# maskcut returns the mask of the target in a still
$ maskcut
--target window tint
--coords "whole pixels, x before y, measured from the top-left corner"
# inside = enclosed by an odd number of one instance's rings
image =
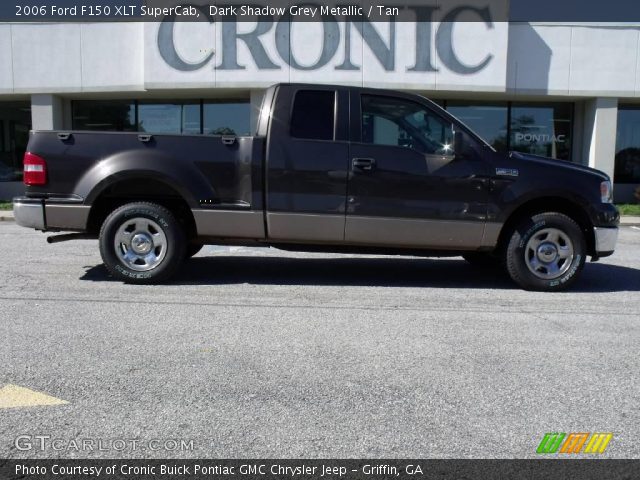
[[[172,134],[223,134],[246,135],[250,133],[250,115],[251,109],[249,101],[244,99],[232,100],[206,100],[202,102],[196,99],[183,101],[131,101],[113,100],[107,101],[81,100],[72,102],[72,121],[73,129],[80,130],[124,131],[141,131]]]
[[[301,90],[296,93],[294,103],[291,122],[291,136],[297,138],[324,140],[332,140],[334,136],[335,92],[331,91],[325,91]]]
[[[251,107],[248,101],[239,100],[234,102],[208,102],[203,105],[203,130],[205,134],[236,135],[246,135],[250,134],[250,115]]]
[[[199,103],[193,102],[146,102],[140,102],[138,109],[138,130],[144,132],[172,134],[200,134],[200,107]]]
[[[134,101],[122,100],[80,100],[72,102],[72,129],[77,130],[127,131],[136,131],[137,127],[135,123],[136,111],[136,106]]]
[[[519,152],[528,153],[566,160],[570,160],[571,146],[572,116],[572,104],[517,104],[513,103],[511,111],[510,138],[511,149]]]
[[[362,142],[367,143],[407,147],[426,154],[452,154],[453,133],[452,124],[446,121],[421,105],[411,101],[389,97],[362,95]]]
[[[498,102],[492,103],[465,101],[447,101],[446,108],[449,112],[460,120],[491,145],[498,151],[504,152],[508,150],[508,104],[505,102]]]
[[[0,182],[5,181],[21,181],[23,169],[22,162],[29,138],[29,131],[31,128],[31,105],[29,101],[21,101],[17,102],[0,102]]]
[[[617,133],[615,164],[615,182],[620,183],[640,183],[640,109],[636,106],[621,106],[618,110]]]

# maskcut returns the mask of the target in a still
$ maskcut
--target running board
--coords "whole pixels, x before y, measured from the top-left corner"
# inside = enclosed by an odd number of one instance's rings
[[[94,235],[83,233],[71,233],[69,234],[64,234],[51,236],[47,237],[47,242],[50,244],[56,243],[73,240],[79,240],[94,239],[98,238]]]

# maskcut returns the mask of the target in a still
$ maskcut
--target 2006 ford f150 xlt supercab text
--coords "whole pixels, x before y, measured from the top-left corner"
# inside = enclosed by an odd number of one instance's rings
[[[604,173],[577,164],[513,152],[500,154],[463,124],[431,101],[416,95],[365,88],[293,84],[280,84],[267,89],[258,117],[256,136],[214,135],[161,135],[143,133],[32,131],[24,161],[25,196],[13,200],[16,223],[43,231],[69,231],[74,233],[48,238],[51,242],[76,238],[98,238],[102,259],[113,277],[132,283],[156,283],[167,279],[204,244],[273,246],[284,250],[431,256],[461,255],[473,264],[503,263],[512,279],[524,289],[554,291],[566,288],[577,279],[588,255],[596,259],[613,254],[617,238],[619,215],[611,199],[611,181]]]

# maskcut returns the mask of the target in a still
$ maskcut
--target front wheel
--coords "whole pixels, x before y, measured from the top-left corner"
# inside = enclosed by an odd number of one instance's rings
[[[535,215],[520,222],[513,232],[506,250],[506,264],[507,270],[512,279],[524,289],[542,291],[558,291],[566,289],[575,282],[585,263],[586,251],[586,243],[581,229],[577,223],[566,215],[555,212],[547,212]]]
[[[100,252],[105,266],[114,277],[128,283],[146,284],[157,283],[165,280],[175,273],[185,257],[186,240],[184,231],[176,218],[168,209],[154,203],[138,202],[124,205],[113,211],[104,222],[101,229],[99,239]]]

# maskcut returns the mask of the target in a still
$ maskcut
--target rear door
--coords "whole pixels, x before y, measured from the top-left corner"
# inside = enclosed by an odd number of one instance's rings
[[[266,162],[266,217],[269,239],[308,242],[342,242],[344,238],[347,178],[349,168],[348,117],[348,90],[334,87],[283,85],[278,90],[269,129]]]
[[[487,211],[487,167],[477,154],[472,139],[467,135],[465,152],[454,152],[454,124],[427,104],[408,97],[354,91],[352,95],[351,114],[352,133],[350,176],[348,187],[348,206],[344,240],[349,243],[393,247],[421,247],[456,250],[476,247],[481,244]]]

